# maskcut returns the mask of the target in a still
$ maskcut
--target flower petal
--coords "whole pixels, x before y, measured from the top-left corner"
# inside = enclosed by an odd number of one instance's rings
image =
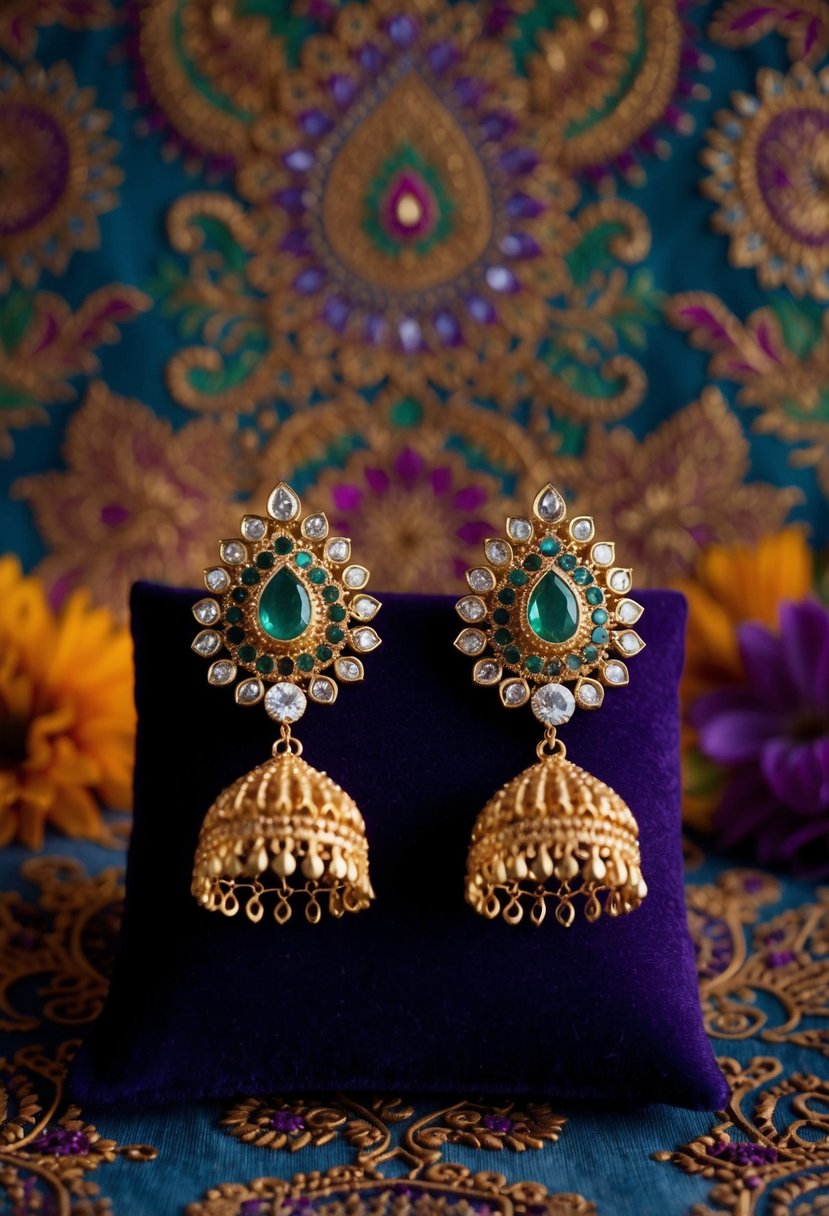
[[[763,775],[774,795],[787,807],[801,815],[810,816],[829,812],[829,741],[799,742],[779,738],[770,740],[763,746],[760,764]]]
[[[827,691],[818,687],[817,670],[825,652],[829,650],[829,612],[814,600],[805,600],[799,603],[785,603],[780,606],[780,633],[786,667],[790,671],[800,693],[810,706],[816,707],[825,701]]]
[[[781,730],[779,716],[762,709],[750,709],[746,708],[714,714],[698,725],[700,750],[712,761],[722,764],[737,764],[756,759],[760,756],[764,744]]]

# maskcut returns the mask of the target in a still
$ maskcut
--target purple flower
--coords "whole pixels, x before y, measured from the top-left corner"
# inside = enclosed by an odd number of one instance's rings
[[[763,864],[788,863],[801,873],[817,876],[829,875],[829,610],[813,600],[781,606],[779,635],[753,623],[742,624],[737,633],[746,683],[701,697],[691,709],[691,721],[698,731],[700,750],[706,757],[729,770],[728,780],[714,821],[725,847],[750,841]]]

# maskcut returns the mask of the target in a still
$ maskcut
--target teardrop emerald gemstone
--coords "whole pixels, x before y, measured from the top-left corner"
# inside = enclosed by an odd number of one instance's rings
[[[265,632],[275,639],[289,642],[304,633],[311,621],[311,602],[307,591],[299,578],[286,566],[282,566],[267,582],[260,595],[258,605],[259,621]]]
[[[538,582],[531,593],[527,607],[527,620],[532,631],[543,641],[553,644],[565,643],[576,633],[579,623],[579,609],[577,597],[567,583],[551,569]]]

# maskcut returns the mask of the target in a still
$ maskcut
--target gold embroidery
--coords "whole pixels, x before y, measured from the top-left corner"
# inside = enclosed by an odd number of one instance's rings
[[[80,5],[74,0],[37,0],[36,5],[30,0],[5,0],[0,13],[0,48],[13,58],[23,60],[31,58],[36,53],[39,27],[57,24],[72,30],[98,29],[115,24],[119,14],[111,0],[86,0]]]
[[[712,40],[734,49],[750,46],[775,31],[786,39],[788,57],[793,62],[801,61],[810,65],[817,64],[829,50],[829,4],[824,0],[760,0],[726,0],[711,21],[708,32]]]

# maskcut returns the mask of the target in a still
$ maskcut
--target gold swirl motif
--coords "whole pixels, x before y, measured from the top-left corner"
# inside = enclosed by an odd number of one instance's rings
[[[467,900],[475,910],[493,920],[501,913],[510,924],[518,924],[523,916],[522,897],[529,897],[533,923],[543,923],[548,898],[554,900],[556,920],[566,927],[575,919],[574,897],[585,896],[585,917],[593,923],[603,912],[599,896],[606,893],[605,910],[613,917],[636,910],[648,892],[641,874],[637,823],[628,806],[615,791],[591,774],[556,754],[525,770],[499,790],[479,815],[473,830],[467,866]]]
[[[281,925],[291,917],[290,897],[297,892],[307,895],[305,914],[310,923],[317,923],[321,915],[319,896],[327,894],[329,911],[336,917],[366,908],[374,895],[368,876],[368,851],[364,820],[353,800],[336,783],[292,752],[281,752],[234,782],[220,794],[205,816],[195,856],[192,893],[205,907],[232,916],[239,911],[238,889],[251,888],[244,912],[256,924],[264,914],[261,895],[276,892],[275,918]]]

